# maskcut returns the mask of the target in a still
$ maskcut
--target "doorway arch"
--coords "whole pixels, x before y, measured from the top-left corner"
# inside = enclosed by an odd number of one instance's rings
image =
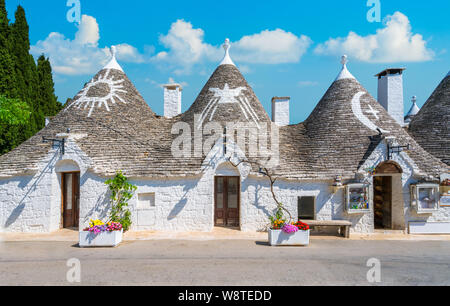
[[[375,174],[401,174],[404,172],[403,171],[400,165],[397,163],[393,161],[387,161],[380,163],[376,168],[375,170]]]

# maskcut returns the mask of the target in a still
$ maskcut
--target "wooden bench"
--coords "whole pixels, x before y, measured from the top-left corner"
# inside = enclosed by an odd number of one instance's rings
[[[330,226],[336,227],[340,227],[340,232],[342,236],[346,238],[350,238],[350,229],[352,225],[353,224],[349,221],[341,220],[302,220],[302,221],[310,226],[310,228],[313,228],[317,226],[327,227]]]

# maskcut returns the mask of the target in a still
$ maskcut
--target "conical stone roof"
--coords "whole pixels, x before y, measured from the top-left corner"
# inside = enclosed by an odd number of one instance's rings
[[[409,124],[413,118],[415,116],[419,113],[420,109],[417,104],[417,99],[415,95],[412,99],[413,104],[405,117],[405,123]]]
[[[137,147],[142,146],[142,150],[148,150],[151,132],[148,134],[149,127],[155,125],[156,116],[123,71],[116,61],[113,52],[113,57],[106,67],[94,76],[74,98],[65,107],[58,115],[51,119],[50,123],[39,132],[14,150],[0,157],[0,176],[8,176],[23,172],[36,170],[37,163],[43,159],[52,148],[52,143],[44,143],[42,137],[54,139],[59,135],[70,131],[69,135],[78,135],[76,141],[82,150],[93,162],[94,167],[98,167],[98,172],[111,174],[121,168],[121,164],[126,163],[127,155],[132,163],[133,152]],[[134,152],[139,156],[139,152]]]
[[[91,162],[89,171],[104,176],[112,176],[120,169],[131,177],[180,177],[200,174],[204,157],[197,156],[175,157],[171,150],[175,139],[180,136],[172,133],[174,125],[187,122],[191,127],[205,124],[211,121],[226,122],[246,122],[271,123],[267,114],[249,85],[230,59],[225,58],[213,74],[190,109],[185,113],[170,119],[156,116],[142,98],[117,63],[113,62],[95,76],[64,110],[59,113],[44,129],[11,152],[0,157],[0,177],[19,175],[37,170],[37,165],[52,149],[51,143],[42,143],[42,137],[54,138],[70,129],[69,141],[74,141]],[[338,175],[353,177],[381,140],[378,129],[386,136],[395,136],[399,144],[411,144],[411,150],[407,152],[420,169],[426,174],[437,175],[449,168],[421,148],[371,96],[347,70],[345,64],[337,80],[333,83],[310,116],[305,122],[280,128],[279,137],[280,163],[275,175],[289,179],[331,179]],[[208,115],[201,117],[203,121],[195,122],[202,113]],[[111,92],[111,83],[116,87]]]
[[[309,154],[305,165],[314,176],[331,177],[338,175],[342,175],[346,177],[353,177],[383,138],[379,135],[388,136],[394,136],[399,144],[404,145],[411,144],[411,149],[408,153],[421,170],[437,176],[444,166],[423,150],[347,70],[345,60],[342,71],[327,91],[307,120],[296,129],[303,133],[304,142],[297,145],[308,147],[302,149]],[[285,173],[291,172],[292,177],[295,173],[296,166],[289,169],[285,169]]]
[[[182,115],[182,121],[188,122],[192,122],[196,119],[195,125],[200,126],[209,122],[248,122],[256,124],[263,122],[270,122],[268,115],[252,89],[239,70],[234,64],[229,56],[229,45],[227,40],[224,46],[225,50],[225,55],[224,59],[211,76],[192,105],[187,112]]]
[[[112,51],[113,56],[110,62],[87,83],[84,87],[64,109],[63,113],[70,112],[79,116],[116,124],[122,120],[140,121],[142,117],[155,116],[148,105],[120,67],[115,58],[115,51]]]
[[[416,116],[412,120],[409,126],[409,132],[422,147],[437,158],[450,165],[450,72],[441,82]]]

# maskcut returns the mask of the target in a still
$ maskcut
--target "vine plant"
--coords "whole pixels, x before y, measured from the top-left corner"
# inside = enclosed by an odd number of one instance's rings
[[[268,216],[273,226],[276,221],[280,221],[280,220],[284,221],[284,215],[286,212],[289,217],[289,223],[293,221],[292,215],[289,210],[284,207],[283,203],[280,202],[277,197],[274,190],[274,186],[278,178],[274,176],[273,172],[268,169],[268,168],[263,166],[257,162],[247,160],[243,160],[236,164],[233,163],[229,157],[228,161],[236,168],[241,164],[246,163],[251,165],[255,165],[259,167],[259,172],[268,178],[270,182],[270,187],[272,196],[274,200],[277,205],[277,209],[274,216]]]
[[[111,201],[110,222],[118,222],[122,224],[124,231],[128,231],[132,223],[131,218],[131,213],[128,207],[128,201],[133,197],[134,191],[138,188],[130,183],[129,183],[128,179],[120,170],[113,179],[110,179],[105,182],[108,186],[111,193],[110,199]]]

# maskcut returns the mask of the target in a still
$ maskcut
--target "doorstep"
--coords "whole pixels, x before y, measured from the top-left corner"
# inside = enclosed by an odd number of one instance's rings
[[[157,231],[130,231],[124,234],[124,241],[167,240],[246,240],[268,241],[268,232],[243,232],[235,229],[223,228],[214,228],[213,232],[179,232]],[[340,240],[344,241],[353,240],[396,240],[419,241],[450,241],[450,235],[412,235],[406,234],[402,231],[376,231],[370,234],[362,234],[352,233],[349,240],[339,236],[319,235],[311,235],[311,244],[315,240]],[[79,236],[78,230],[63,229],[50,233],[0,233],[0,242],[33,242],[37,241],[42,242],[50,241],[57,242],[78,242]]]
[[[373,233],[367,234],[352,233],[350,236],[352,240],[394,240],[417,241],[450,241],[450,235],[416,235],[418,234],[413,235],[409,234],[404,231],[390,230],[377,230]]]
[[[212,232],[173,232],[165,231],[130,231],[125,234],[124,241],[149,240],[267,240],[268,236],[268,232],[243,232],[238,229],[218,227],[215,227]]]
[[[7,242],[29,242],[40,241],[47,242],[45,241],[60,242],[68,242],[66,241],[74,242],[78,242],[79,234],[78,230],[68,229],[62,229],[57,231],[49,233],[0,233],[0,241]]]

